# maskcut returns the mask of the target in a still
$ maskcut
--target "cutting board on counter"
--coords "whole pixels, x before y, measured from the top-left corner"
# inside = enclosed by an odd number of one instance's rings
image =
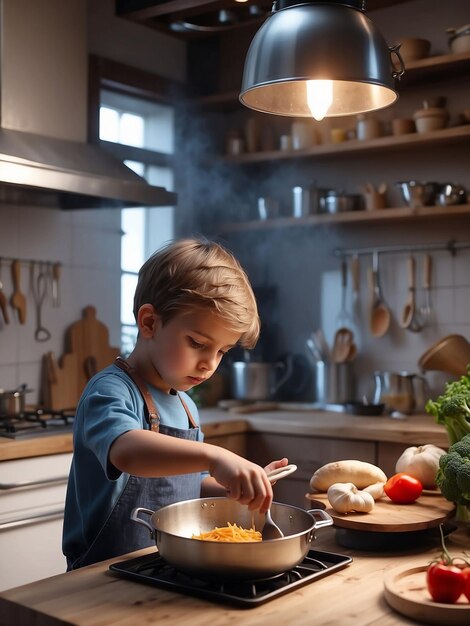
[[[44,375],[44,396],[43,400],[44,406],[54,410],[72,409],[76,407],[79,398],[78,383],[78,363],[76,355],[72,353],[63,355],[58,363],[54,352],[48,352],[44,357],[43,361]]]
[[[94,306],[89,305],[84,308],[82,319],[74,323],[67,329],[66,336],[67,352],[75,355],[77,360],[77,387],[80,395],[88,381],[94,374],[111,364],[120,353],[119,348],[109,346],[109,331],[105,324],[96,318],[96,310]]]
[[[359,513],[351,512],[347,514],[342,514],[335,511],[329,503],[326,493],[309,493],[305,495],[313,509],[316,501],[332,516],[336,527],[367,532],[389,532],[394,533],[424,530],[436,527],[450,518],[454,511],[455,505],[439,495],[422,495],[418,500],[411,504],[402,505],[394,503],[385,496],[376,502],[373,510],[368,513]]]

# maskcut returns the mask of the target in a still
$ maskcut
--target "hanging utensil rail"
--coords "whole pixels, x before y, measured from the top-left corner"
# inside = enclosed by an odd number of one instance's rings
[[[357,255],[372,255],[376,252],[381,254],[421,252],[439,251],[440,250],[448,251],[452,256],[456,256],[458,250],[466,249],[470,249],[470,242],[459,242],[455,240],[450,240],[445,243],[416,244],[406,245],[398,245],[382,246],[362,248],[336,249],[334,253],[336,256],[344,258]]]
[[[1,255],[0,260],[0,264],[10,264],[16,261],[23,265],[31,265],[35,264],[40,263],[50,266],[56,265],[61,266],[61,264],[54,261],[34,259],[21,259],[17,257],[9,257]]]

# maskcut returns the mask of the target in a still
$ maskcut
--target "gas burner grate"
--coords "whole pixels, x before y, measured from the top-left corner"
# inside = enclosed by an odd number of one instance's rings
[[[27,410],[15,416],[8,416],[0,414],[0,436],[16,439],[45,435],[56,433],[71,432],[75,413],[75,409],[54,410],[43,408]]]
[[[246,608],[255,607],[341,569],[353,562],[351,557],[333,553],[311,550],[301,563],[291,570],[269,578],[253,580],[238,580],[212,581],[200,579],[179,571],[168,564],[157,552],[130,560],[111,564],[110,570],[122,577],[174,591],[219,602],[223,602]]]

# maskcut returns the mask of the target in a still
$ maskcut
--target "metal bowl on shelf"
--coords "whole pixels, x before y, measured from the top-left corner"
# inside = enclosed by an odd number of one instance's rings
[[[408,208],[417,208],[425,206],[431,206],[435,204],[437,195],[440,191],[441,185],[435,182],[423,182],[411,180],[409,181],[402,181],[395,183],[401,192],[402,198]]]
[[[441,189],[437,196],[437,200],[436,203],[441,206],[450,206],[455,205],[462,204],[466,203],[467,195],[466,189],[463,186],[450,183],[447,183],[442,185]]]

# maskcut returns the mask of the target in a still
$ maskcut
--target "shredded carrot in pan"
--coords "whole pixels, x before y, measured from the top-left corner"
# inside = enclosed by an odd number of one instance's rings
[[[217,527],[210,531],[202,533],[198,535],[193,534],[191,538],[206,541],[237,542],[256,542],[262,540],[261,533],[253,528],[249,529],[245,529],[235,524],[231,524],[228,522],[226,527]]]

